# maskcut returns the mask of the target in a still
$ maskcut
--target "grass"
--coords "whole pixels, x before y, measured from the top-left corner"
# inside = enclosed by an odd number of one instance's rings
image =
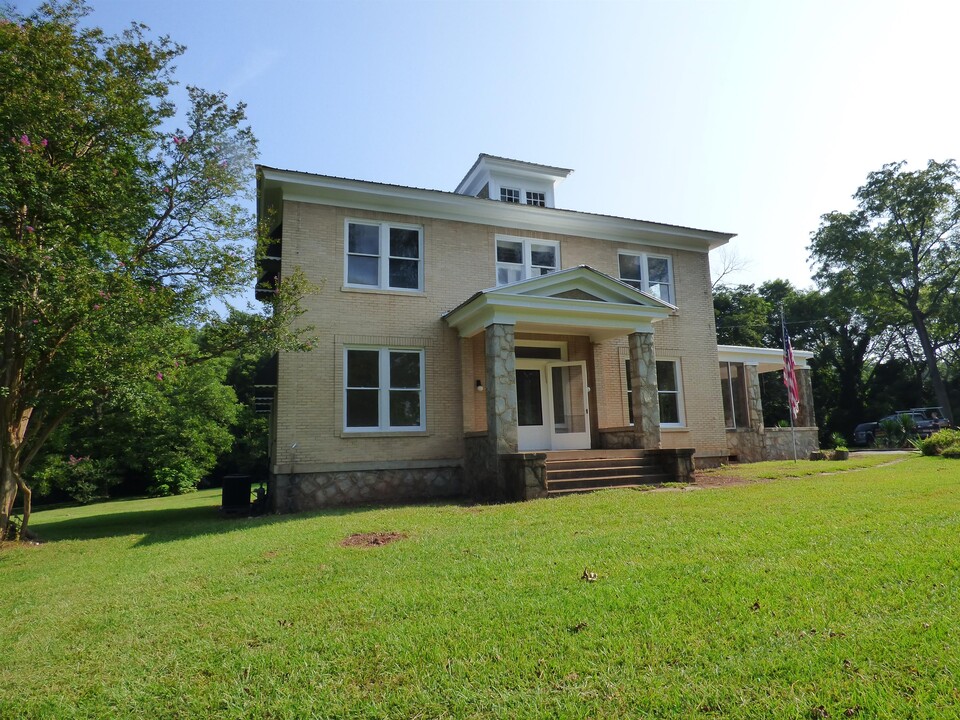
[[[703,471],[706,476],[717,475],[745,480],[780,479],[802,477],[870,468],[891,463],[903,459],[903,455],[899,453],[852,454],[850,459],[837,461],[831,460],[814,461],[802,460],[797,462],[790,460],[729,465]]]
[[[5,646],[0,665],[0,718],[484,718],[488,717],[653,718],[960,718],[960,632],[960,462],[913,456],[900,463],[846,473],[691,492],[616,491],[502,506],[437,505],[354,509],[259,519],[220,519],[215,490],[162,500],[141,500],[37,513],[34,526],[50,543],[0,551]],[[340,547],[340,541],[354,532],[403,532],[407,537],[379,548]],[[599,576],[595,583],[581,580],[585,568]]]

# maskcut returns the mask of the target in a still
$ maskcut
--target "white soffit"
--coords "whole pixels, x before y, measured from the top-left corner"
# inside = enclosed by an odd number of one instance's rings
[[[762,373],[778,371],[784,368],[783,350],[778,348],[765,348],[742,346],[718,345],[718,358],[720,362],[737,362],[758,367],[758,372]],[[809,367],[807,361],[814,356],[814,352],[799,350],[793,350],[795,364],[798,369],[805,369]]]

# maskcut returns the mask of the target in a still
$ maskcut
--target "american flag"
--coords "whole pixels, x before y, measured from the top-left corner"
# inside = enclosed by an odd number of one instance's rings
[[[784,344],[784,361],[783,380],[787,390],[791,416],[794,421],[797,419],[799,410],[799,391],[796,376],[796,369],[792,347],[786,325],[785,321],[782,316],[782,328]]]

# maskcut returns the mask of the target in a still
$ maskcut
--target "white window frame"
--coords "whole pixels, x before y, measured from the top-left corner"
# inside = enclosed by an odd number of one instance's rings
[[[639,252],[635,252],[618,250],[617,265],[618,277],[620,281],[635,287],[636,279],[632,278],[623,278],[620,262],[621,256],[636,257],[641,258],[640,270],[641,268],[640,290],[652,294],[649,273],[649,261],[655,259],[667,261],[669,281],[669,298],[660,298],[671,304],[675,304],[676,296],[676,288],[672,257],[667,255]]]
[[[506,186],[505,185],[500,187],[500,201],[511,204],[523,204],[524,193],[522,189],[518,187]],[[516,193],[516,201],[506,199],[505,196],[508,193]]]
[[[678,422],[672,423],[664,422],[661,416],[661,427],[670,428],[681,428],[686,427],[685,416],[683,387],[682,374],[682,366],[680,360],[671,358],[657,358],[656,363],[671,363],[674,367],[674,373],[677,384],[676,390],[665,390],[660,387],[659,376],[658,377],[658,411],[660,396],[668,394],[676,395],[678,412]]]
[[[342,425],[344,434],[387,432],[391,433],[422,432],[426,429],[425,366],[425,352],[423,348],[407,347],[390,347],[355,345],[343,346],[342,401]],[[378,416],[380,421],[378,426],[347,426],[347,420],[348,365],[349,351],[378,351]],[[391,352],[415,353],[419,354],[419,369],[420,423],[416,426],[391,426],[389,422],[390,416],[390,393],[392,389],[389,385],[390,372],[389,363]],[[410,388],[397,388],[398,391],[410,391]]]
[[[656,362],[672,363],[677,381],[677,390],[661,390],[658,378],[658,411],[660,394],[677,394],[678,422],[669,424],[661,419],[661,428],[686,428],[682,374],[682,366],[680,360],[671,358],[658,358]],[[628,410],[628,421],[632,408],[632,380],[629,376],[629,360],[625,359],[624,387]],[[634,425],[633,420],[628,423]]]
[[[348,218],[344,223],[343,247],[344,251],[344,287],[356,289],[379,290],[417,294],[422,294],[424,286],[424,233],[421,225]],[[349,265],[350,257],[355,254],[349,252],[349,229],[351,224],[374,226],[379,227],[378,284],[349,283]],[[415,230],[418,234],[418,284],[417,288],[394,287],[389,284],[389,265],[391,257],[389,253],[390,231],[392,229]],[[406,260],[412,260],[415,258],[396,258]]]
[[[535,190],[524,190],[524,202],[525,204],[537,207],[546,207],[546,203],[547,199],[546,192]],[[542,202],[531,202],[531,196],[540,196],[537,198]]]
[[[555,240],[549,240],[503,235],[495,234],[494,253],[495,274],[499,275],[499,269],[501,265],[522,270],[522,276],[519,281],[527,280],[533,277],[541,277],[541,275],[533,275],[532,250],[532,244],[550,246],[555,249],[556,265],[552,272],[556,272],[562,268],[560,252],[560,242]],[[501,263],[497,258],[498,245],[502,241],[522,244],[523,263]],[[499,277],[495,277],[496,285],[500,287]]]

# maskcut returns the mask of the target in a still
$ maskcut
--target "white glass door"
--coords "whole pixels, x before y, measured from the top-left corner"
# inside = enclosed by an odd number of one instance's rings
[[[537,360],[529,360],[517,359],[516,364],[516,379],[518,422],[518,447],[519,451],[544,450],[551,450],[551,437],[548,414],[549,408],[546,402],[548,395],[545,367],[545,362]]]
[[[582,361],[554,362],[546,364],[548,417],[550,437],[549,448],[556,450],[590,449],[589,407],[587,393],[587,385],[586,362]]]

